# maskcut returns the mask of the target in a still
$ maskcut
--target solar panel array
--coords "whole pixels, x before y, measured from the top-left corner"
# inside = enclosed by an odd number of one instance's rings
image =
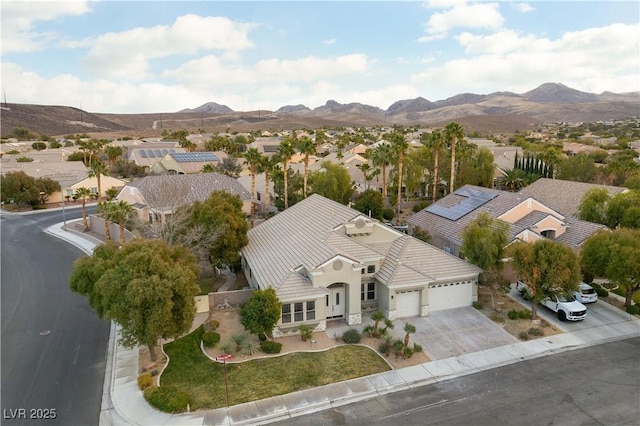
[[[263,145],[263,151],[266,153],[274,153],[278,151],[279,145]]]
[[[219,161],[219,159],[214,153],[210,152],[189,152],[185,153],[175,153],[171,155],[176,161],[180,163],[187,162],[212,162]]]
[[[427,211],[453,221],[457,220],[491,200],[497,196],[497,194],[488,192],[474,190],[467,188],[461,188],[454,193],[461,196],[467,197],[459,203],[449,207],[445,207],[438,205],[431,205],[425,209]]]
[[[165,149],[141,149],[139,150],[141,158],[161,158],[168,153],[175,153],[175,149],[169,149],[163,148]]]

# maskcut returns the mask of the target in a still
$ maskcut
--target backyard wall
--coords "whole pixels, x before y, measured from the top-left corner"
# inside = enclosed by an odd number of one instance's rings
[[[240,290],[209,293],[209,307],[210,311],[222,310],[239,307],[247,302],[253,290],[249,289],[244,290]]]

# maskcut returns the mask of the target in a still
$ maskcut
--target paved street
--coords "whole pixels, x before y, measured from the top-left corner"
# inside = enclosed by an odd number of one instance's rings
[[[419,387],[336,408],[291,419],[275,424],[298,425],[359,425],[364,424],[399,425],[443,424],[454,425],[532,425],[555,424],[566,426],[592,424],[640,424],[640,359],[637,355],[640,349],[640,338],[634,338],[530,360],[426,386]]]
[[[84,297],[71,292],[67,286],[73,260],[84,254],[76,247],[43,232],[50,224],[62,222],[62,211],[49,211],[25,215],[1,214],[1,247],[2,367],[2,425],[35,424],[86,425],[97,424],[100,411],[109,331],[109,322],[98,320]],[[80,217],[80,210],[66,208],[66,219]]]

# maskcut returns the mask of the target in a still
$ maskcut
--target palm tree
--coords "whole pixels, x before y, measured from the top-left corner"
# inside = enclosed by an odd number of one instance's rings
[[[295,152],[294,145],[294,141],[291,137],[287,137],[283,140],[282,140],[278,148],[277,153],[283,164],[284,182],[284,208],[287,209],[288,207],[288,174],[289,162],[291,158]]]
[[[136,211],[134,207],[130,204],[123,200],[119,200],[116,202],[111,204],[108,208],[109,214],[109,219],[119,224],[119,241],[121,246],[126,243],[125,234],[125,224],[126,220],[135,215]]]
[[[387,178],[386,167],[391,163],[392,153],[391,146],[388,142],[383,142],[378,145],[374,150],[372,154],[372,161],[375,166],[380,166],[382,175],[383,199],[385,203],[387,199],[386,176]]]
[[[397,160],[397,186],[398,184],[397,193],[397,199],[396,208],[397,212],[395,217],[396,221],[399,221],[401,203],[402,183],[403,165],[405,152],[408,148],[408,144],[403,133],[396,131],[386,136],[388,137]]]
[[[416,327],[410,323],[406,323],[404,327],[405,334],[404,341],[404,352],[406,355],[406,349],[408,348],[409,342],[409,338],[410,334],[412,334],[416,332]]]
[[[252,147],[247,150],[244,154],[244,163],[248,165],[251,176],[251,211],[250,215],[251,217],[250,222],[252,228],[254,226],[255,206],[256,196],[255,198],[256,175],[258,166],[261,160],[262,156],[258,149]]]
[[[444,143],[442,131],[434,130],[429,136],[426,142],[433,154],[434,161],[433,180],[433,184],[432,201],[435,202],[437,201],[438,192],[439,176],[439,159],[440,151]]]
[[[379,327],[380,321],[385,320],[385,313],[379,310],[376,310],[371,313],[371,318],[375,321],[372,333],[373,337],[379,337],[380,333],[379,332]]]
[[[105,240],[111,240],[110,228],[111,218],[111,207],[113,204],[113,202],[100,202],[98,204],[97,211],[102,217],[104,221],[105,231]]]
[[[304,137],[297,142],[297,147],[300,153],[304,155],[304,167],[303,190],[303,197],[306,198],[307,196],[307,186],[309,170],[309,156],[316,153],[316,148],[315,144],[309,137]]]
[[[525,174],[522,170],[518,169],[505,169],[504,172],[504,176],[499,179],[500,185],[506,187],[509,191],[513,192],[517,191],[525,185],[525,179],[524,181]]]
[[[458,123],[452,122],[445,126],[445,140],[450,144],[451,150],[451,166],[450,189],[450,193],[454,192],[455,180],[455,157],[456,143],[464,139],[464,130]]]
[[[101,178],[101,176],[107,174],[107,167],[102,161],[98,160],[93,162],[90,166],[90,170],[88,172],[88,177],[95,177],[97,182],[97,195],[98,203],[102,202]]]
[[[86,199],[91,196],[91,192],[88,188],[84,187],[79,187],[76,191],[74,195],[76,199],[80,199],[81,201],[84,232],[88,232],[89,228],[86,211]]]
[[[369,185],[368,184],[371,179],[372,179],[373,176],[373,172],[372,174],[368,174],[368,173],[372,168],[368,163],[364,163],[360,165],[360,169],[363,174],[363,176],[365,183],[365,189],[369,189]]]
[[[264,202],[265,208],[265,219],[269,217],[270,199],[270,186],[271,174],[276,167],[279,160],[276,155],[275,157],[262,156],[259,164],[258,165],[258,172],[265,174],[265,198]]]
[[[213,165],[209,163],[205,164],[204,164],[201,169],[201,173],[211,173],[215,172],[215,169]]]
[[[109,162],[109,165],[112,166],[118,158],[119,157],[123,155],[123,149],[121,146],[113,145],[109,145],[104,148],[106,154],[107,154]]]

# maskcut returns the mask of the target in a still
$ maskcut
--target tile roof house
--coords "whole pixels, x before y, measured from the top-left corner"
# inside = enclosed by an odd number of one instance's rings
[[[243,203],[243,211],[249,215],[251,206],[250,194],[236,179],[217,173],[204,173],[202,174],[149,176],[127,183],[122,189],[116,198],[118,200],[124,200],[135,207],[141,220],[145,222],[164,222],[178,207],[190,204],[196,201],[205,201],[214,191],[221,190],[240,196]]]
[[[280,336],[297,331],[300,324],[310,325],[317,331],[325,330],[328,319],[341,319],[352,325],[361,323],[363,311],[380,309],[391,319],[414,316],[425,316],[434,311],[470,305],[477,299],[477,283],[479,268],[412,237],[399,232],[357,211],[316,194],[307,198],[248,231],[248,245],[242,249],[243,269],[251,287],[255,289],[274,288],[282,304],[282,315],[274,334]]]
[[[220,163],[220,157],[214,152],[169,152],[161,158],[157,160],[151,167],[151,172],[155,174],[191,174],[200,173],[205,165],[210,165],[213,167]]]
[[[564,215],[578,217],[578,210],[583,198],[588,191],[595,188],[601,188],[606,189],[610,196],[625,192],[628,188],[562,180],[545,178],[542,178],[537,180],[530,185],[520,190],[519,193],[525,196],[533,197],[549,207]]]
[[[532,197],[521,194],[469,185],[465,185],[442,199],[408,218],[410,230],[419,227],[429,232],[432,237],[430,243],[455,255],[459,255],[462,242],[462,232],[467,225],[474,221],[480,212],[487,212],[491,217],[500,219],[510,224],[509,240],[533,241],[543,238],[549,238],[567,245],[577,251],[583,242],[590,236],[605,226],[583,221],[562,214]]]
[[[144,146],[140,147],[128,147],[128,160],[133,162],[139,166],[144,167],[148,170],[157,162],[160,160],[166,155],[170,153],[182,153],[187,152],[184,148],[176,147],[169,147],[165,146],[161,147],[153,147]]]

